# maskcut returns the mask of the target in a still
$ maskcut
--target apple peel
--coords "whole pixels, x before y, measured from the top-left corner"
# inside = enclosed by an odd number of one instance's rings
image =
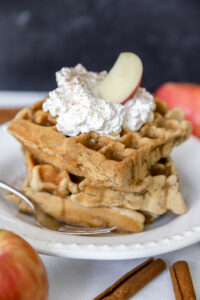
[[[186,117],[186,119],[192,122],[193,126],[193,134],[200,138],[200,86],[199,84],[187,83],[179,83],[169,82],[162,85],[155,91],[154,96],[159,98],[168,104],[169,108],[172,108],[176,106],[180,107],[185,113]]]
[[[114,65],[102,82],[99,84],[98,89],[99,95],[104,99],[109,100],[115,103],[124,103],[133,96],[137,89],[140,85],[142,77],[143,71],[143,65],[141,60],[136,54],[129,52],[122,52],[119,56]]]
[[[23,239],[17,235],[9,231],[0,229],[0,300],[11,300],[15,299],[24,300],[32,299],[37,300],[48,300],[48,280],[45,268],[39,256],[35,250]]]

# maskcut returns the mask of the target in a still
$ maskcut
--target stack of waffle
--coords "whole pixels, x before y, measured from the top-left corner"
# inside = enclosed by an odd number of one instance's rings
[[[116,226],[119,231],[134,232],[139,232],[143,230],[145,222],[151,222],[156,218],[170,210],[176,214],[182,214],[186,212],[186,207],[179,186],[179,181],[175,165],[169,156],[174,146],[178,145],[185,141],[191,134],[191,124],[184,120],[183,112],[177,108],[170,110],[160,99],[155,99],[156,107],[153,122],[145,124],[137,133],[123,129],[120,138],[116,140],[101,136],[95,132],[85,133],[75,137],[67,137],[56,130],[56,119],[42,109],[42,101],[19,112],[9,126],[9,130],[21,144],[25,157],[27,172],[27,177],[22,187],[22,191],[31,199],[39,204],[44,211],[53,217],[73,223],[84,224],[95,227]],[[16,202],[21,211],[29,214],[29,207],[14,195],[10,195],[9,199]]]

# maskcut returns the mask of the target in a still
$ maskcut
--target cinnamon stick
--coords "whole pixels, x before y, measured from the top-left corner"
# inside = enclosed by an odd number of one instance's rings
[[[177,261],[174,265],[170,267],[170,273],[172,280],[174,292],[176,299],[177,300],[196,300],[196,297],[192,280],[188,264],[184,261]]]
[[[160,259],[155,260],[151,258],[146,261],[132,270],[127,273],[107,289],[99,295],[92,300],[124,300],[128,299],[132,296],[138,291],[142,288],[148,283],[155,277],[161,273],[166,267],[166,265],[164,261]]]

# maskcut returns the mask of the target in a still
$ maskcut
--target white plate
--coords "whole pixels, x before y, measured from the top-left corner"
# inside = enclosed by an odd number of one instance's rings
[[[112,260],[137,258],[151,256],[176,250],[190,245],[200,240],[200,141],[192,136],[187,142],[175,149],[172,155],[176,162],[180,178],[182,191],[189,210],[184,216],[163,216],[150,227],[146,228],[144,232],[137,234],[112,234],[105,236],[88,237],[68,236],[64,234],[43,229],[35,226],[32,218],[24,218],[23,215],[19,214],[14,204],[10,203],[1,196],[0,207],[0,227],[15,232],[24,238],[41,253],[58,256],[83,259],[107,259]],[[0,178],[8,183],[12,183],[22,177],[25,172],[22,154],[20,150],[20,145],[6,132],[6,126],[1,126],[0,129]]]

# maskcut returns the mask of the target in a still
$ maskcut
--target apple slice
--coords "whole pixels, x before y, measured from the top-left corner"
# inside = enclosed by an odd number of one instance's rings
[[[115,103],[123,103],[133,96],[135,92],[140,85],[142,77],[143,71],[143,67],[141,59],[135,54],[130,52],[125,52],[120,54],[117,60],[112,68],[104,79],[99,85],[98,88],[99,95],[104,99],[110,100]]]

